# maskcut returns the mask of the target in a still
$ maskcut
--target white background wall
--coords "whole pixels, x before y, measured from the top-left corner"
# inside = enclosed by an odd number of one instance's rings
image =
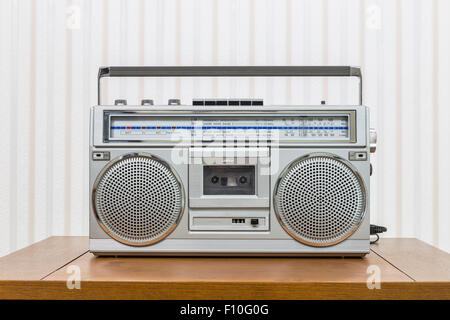
[[[100,65],[361,65],[365,79],[364,101],[372,110],[371,123],[379,132],[378,150],[375,156],[371,195],[371,221],[388,227],[387,236],[417,237],[450,252],[450,0],[359,1],[355,0],[286,1],[228,0],[196,1],[177,0],[161,1],[126,0],[98,1],[23,1],[1,0],[0,5],[0,174],[0,256],[52,235],[88,235],[88,133],[89,107],[96,103],[96,75]],[[156,80],[115,80],[106,86],[105,99],[126,98],[132,103],[143,97],[153,98],[158,104],[178,95],[186,103],[193,97],[249,97],[264,98],[266,103],[317,103],[324,99],[332,103],[356,103],[356,82],[338,79],[305,81],[297,79],[220,79],[161,79]]]

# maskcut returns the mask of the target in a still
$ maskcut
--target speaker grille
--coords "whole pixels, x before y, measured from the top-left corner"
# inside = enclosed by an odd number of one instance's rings
[[[292,236],[299,241],[312,246],[326,246],[338,243],[352,234],[361,222],[365,211],[365,189],[362,181],[357,173],[341,160],[330,154],[311,154],[292,163],[282,174],[275,190],[274,199],[275,211],[284,229]]]
[[[103,229],[118,241],[132,245],[145,245],[159,241],[170,233],[176,225],[183,209],[183,192],[180,181],[171,169],[160,160],[148,155],[139,154],[126,156],[114,161],[107,166],[98,177],[93,196],[97,216]]]

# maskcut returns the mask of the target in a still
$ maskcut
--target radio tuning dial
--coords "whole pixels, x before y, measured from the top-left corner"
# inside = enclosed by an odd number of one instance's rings
[[[374,128],[370,128],[370,152],[373,153],[376,151],[377,141],[377,133],[375,129]]]

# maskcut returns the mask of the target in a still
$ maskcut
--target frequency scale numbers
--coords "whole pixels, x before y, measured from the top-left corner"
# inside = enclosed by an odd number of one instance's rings
[[[111,116],[110,139],[144,139],[167,140],[174,136],[180,136],[197,140],[208,141],[231,140],[289,140],[344,140],[349,138],[349,118],[347,114],[342,116],[308,116],[248,119],[238,119],[234,118],[226,119],[194,118],[161,118],[145,116]]]

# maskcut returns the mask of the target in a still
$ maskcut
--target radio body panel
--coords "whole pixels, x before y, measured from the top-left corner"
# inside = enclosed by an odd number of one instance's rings
[[[226,106],[93,106],[91,111],[90,170],[90,251],[97,255],[306,255],[363,256],[369,252],[370,158],[369,109],[364,106]]]

